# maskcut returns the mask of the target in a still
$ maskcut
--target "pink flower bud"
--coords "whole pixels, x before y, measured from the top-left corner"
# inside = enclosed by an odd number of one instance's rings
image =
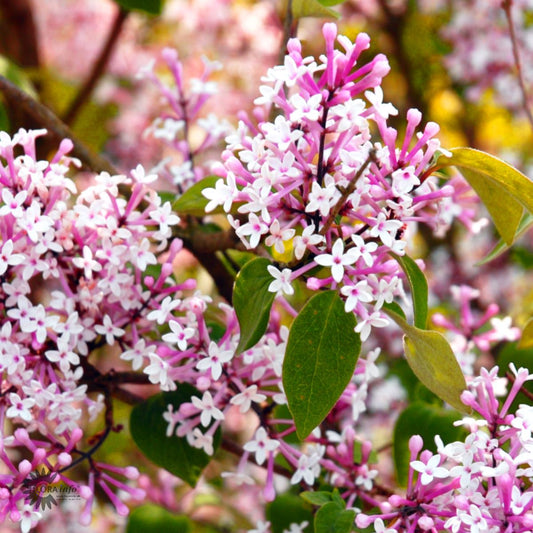
[[[58,455],[58,463],[62,466],[66,466],[72,463],[72,458],[70,454],[63,452]]]
[[[32,470],[33,469],[32,465],[29,460],[24,459],[19,463],[18,467],[18,471],[24,476],[28,475]]]
[[[409,448],[412,457],[416,457],[422,448],[423,446],[423,440],[421,436],[419,435],[414,435],[410,438],[409,443]]]
[[[365,514],[361,513],[359,513],[356,517],[355,522],[358,528],[366,528],[370,526],[373,522],[375,520],[375,516],[369,516]]]

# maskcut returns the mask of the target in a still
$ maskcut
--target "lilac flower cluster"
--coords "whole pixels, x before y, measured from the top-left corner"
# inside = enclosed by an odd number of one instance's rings
[[[290,295],[293,291],[292,283],[297,277],[305,280],[309,289],[338,288],[346,303],[346,311],[355,313],[359,320],[357,331],[365,341],[372,326],[383,327],[389,323],[379,309],[401,293],[400,268],[390,254],[404,255],[406,246],[405,229],[417,222],[429,224],[435,231],[442,232],[451,222],[453,186],[440,186],[431,171],[431,162],[441,145],[435,137],[440,128],[434,123],[429,123],[417,134],[422,117],[416,109],[408,110],[406,131],[403,137],[388,123],[389,116],[398,114],[392,104],[384,102],[380,83],[390,69],[386,57],[378,53],[369,63],[359,63],[361,55],[369,46],[370,38],[361,33],[353,43],[337,33],[335,24],[326,24],[323,29],[327,53],[317,62],[313,57],[302,57],[300,41],[294,39],[289,42],[284,64],[270,69],[256,101],[258,124],[242,119],[236,133],[227,138],[228,150],[223,154],[224,165],[216,169],[223,176],[214,187],[202,191],[208,200],[207,213],[222,205],[233,228],[247,248],[254,249],[263,243],[282,257],[290,257],[281,270],[274,265],[268,269],[274,279],[271,291]],[[317,267],[325,267],[325,275],[316,278]],[[457,205],[456,214],[463,213]]]
[[[533,457],[531,451],[531,406],[523,404],[512,414],[510,407],[524,383],[533,379],[525,368],[517,369],[511,364],[512,381],[510,390],[505,394],[507,380],[498,376],[498,366],[489,371],[482,369],[480,375],[472,380],[462,399],[475,413],[476,417],[465,417],[459,422],[469,433],[464,442],[458,441],[444,445],[440,437],[436,436],[437,454],[426,450],[421,452],[423,445],[422,439],[416,435],[410,439],[409,447],[411,456],[408,487],[405,496],[393,495],[383,502],[375,502],[382,512],[374,515],[358,514],[355,523],[363,529],[373,523],[376,532],[419,531],[442,531],[479,533],[524,532],[533,529],[533,494],[531,484]]]
[[[468,85],[467,97],[472,100],[478,100],[485,91],[489,90],[493,92],[500,103],[513,110],[520,110],[524,104],[516,71],[516,61],[513,55],[509,24],[503,9],[501,0],[469,0],[454,5],[451,19],[443,31],[443,35],[454,47],[446,62],[452,76],[457,80]],[[531,0],[514,0],[509,4],[522,65],[522,73],[527,89],[530,90],[533,78],[530,68],[533,50],[532,43],[532,29],[528,20],[533,6]]]
[[[122,469],[91,462],[88,486],[69,480],[65,473],[80,462],[90,458],[99,445],[89,449],[83,440],[86,424],[105,410],[106,428],[100,439],[100,445],[113,428],[110,381],[105,372],[98,369],[94,357],[104,346],[116,350],[123,360],[132,361],[134,368],[143,368],[147,379],[167,390],[175,385],[165,372],[169,364],[158,354],[157,345],[146,341],[146,334],[153,330],[153,322],[148,316],[168,292],[173,293],[192,286],[190,282],[179,285],[169,281],[173,260],[180,247],[179,240],[173,243],[164,263],[158,264],[153,247],[166,248],[171,226],[180,220],[149,186],[156,176],[146,175],[142,167],[135,168],[130,178],[102,173],[94,178],[94,184],[79,192],[67,173],[78,161],[68,156],[73,144],[65,139],[51,162],[36,160],[35,139],[47,132],[21,130],[12,138],[0,132],[0,193],[1,271],[0,392],[0,425],[2,429],[0,519],[23,520],[23,532],[40,516],[26,501],[23,482],[31,471],[45,468],[64,482],[76,488],[87,504],[81,515],[82,522],[90,521],[95,482],[101,487],[122,515],[129,511],[113,491],[120,488],[138,498],[144,493],[114,478],[117,474],[133,480],[139,475],[134,467]],[[119,192],[119,186],[131,186],[131,195],[125,199]],[[153,267],[155,276],[145,275],[148,267]]]
[[[190,79],[187,87],[185,83],[182,64],[175,49],[165,48],[161,55],[171,75],[172,85],[167,85],[163,79],[154,72],[155,60],[139,71],[138,78],[151,80],[167,105],[167,110],[159,115],[145,132],[166,145],[172,155],[162,159],[154,170],[160,177],[176,187],[179,192],[183,192],[206,175],[209,161],[199,161],[200,157],[219,142],[232,129],[227,121],[218,119],[212,112],[206,118],[200,114],[208,99],[218,91],[217,84],[209,79],[212,74],[221,68],[220,64],[203,58],[203,71],[200,77]]]

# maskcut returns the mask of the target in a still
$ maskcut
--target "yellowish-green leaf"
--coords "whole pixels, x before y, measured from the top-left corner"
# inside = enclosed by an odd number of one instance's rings
[[[295,18],[312,17],[331,17],[338,18],[341,16],[337,12],[322,4],[317,0],[292,0],[292,13]]]
[[[459,411],[468,412],[469,410],[461,401],[460,396],[466,387],[465,379],[457,360],[448,342],[443,335],[435,331],[423,330],[410,325],[399,315],[388,309],[383,309],[400,327],[404,333],[404,348],[406,359],[417,378],[433,393]]]
[[[533,347],[533,318],[530,318],[524,327],[521,338],[517,346],[518,349],[522,349],[529,348]]]
[[[527,177],[512,166],[497,158],[484,152],[469,148],[456,148],[451,150],[451,157],[441,156],[438,160],[438,166],[456,166],[468,182],[479,196],[487,208],[493,220],[496,227],[506,244],[511,245],[514,241],[525,209],[533,214],[533,182]]]
[[[484,258],[476,263],[476,266],[480,266],[488,263],[498,257],[509,249],[510,245],[506,244],[501,238],[498,243],[494,247]],[[515,240],[519,238],[526,231],[533,225],[533,216],[529,212],[525,212],[523,216],[516,231],[515,236]]]

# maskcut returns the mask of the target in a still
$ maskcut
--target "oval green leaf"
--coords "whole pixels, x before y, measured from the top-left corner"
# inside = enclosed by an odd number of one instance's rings
[[[460,419],[461,415],[454,411],[447,410],[442,407],[420,402],[415,402],[410,405],[401,413],[396,422],[394,430],[394,440],[393,444],[395,468],[398,482],[401,486],[405,486],[407,482],[410,457],[409,446],[409,439],[414,435],[420,435],[424,441],[424,448],[436,452],[435,435],[439,434],[445,445],[467,436],[464,428],[452,425],[455,421]]]
[[[499,159],[482,151],[469,148],[456,148],[451,150],[452,157],[441,156],[436,163],[440,166],[454,166],[460,169],[461,173],[479,196],[487,208],[499,233],[506,244],[510,245],[514,242],[524,209],[533,214],[533,182],[526,176],[510,165]]]
[[[164,508],[154,504],[147,504],[134,509],[130,514],[126,528],[126,533],[158,533],[162,532],[171,533],[190,533],[192,524],[189,518],[183,515],[174,515]]]
[[[314,523],[314,529],[315,533],[350,533],[353,529],[356,513],[352,510],[347,510],[339,505],[337,502],[330,502],[322,506],[316,513]]]
[[[295,422],[298,437],[302,440],[308,436],[314,428],[318,426],[332,409],[352,377],[358,357],[361,345],[360,337],[354,330],[356,323],[354,314],[344,312],[344,304],[335,291],[326,291],[313,296],[295,319],[290,330],[283,366],[283,385],[288,401],[288,405]]]
[[[233,294],[233,303],[240,327],[240,338],[236,353],[236,355],[254,346],[260,339],[267,329],[271,308],[276,294],[269,291],[268,287],[274,280],[266,268],[271,263],[268,259],[258,257],[245,264],[236,277]]]
[[[407,255],[399,256],[395,254],[391,254],[400,265],[405,274],[410,286],[411,290],[414,314],[414,326],[421,329],[427,329],[428,305],[428,286],[426,278],[414,260]]]
[[[312,522],[313,516],[311,508],[307,503],[297,496],[289,493],[285,493],[280,495],[273,501],[266,506],[265,513],[265,517],[271,524],[271,529],[272,533],[282,533],[289,530],[292,523],[299,523],[307,521],[308,525],[304,530],[305,533],[312,533]]]
[[[405,334],[404,339],[404,348],[406,359],[417,378],[433,393],[459,411],[466,412],[470,411],[461,401],[460,396],[466,387],[465,379],[458,362],[448,342],[443,335],[436,331],[424,330],[411,326],[400,316],[387,308],[382,309],[399,325]]]
[[[168,405],[172,404],[176,413],[182,403],[190,402],[192,396],[201,397],[201,393],[192,386],[186,383],[180,383],[175,391],[158,393],[133,408],[130,418],[130,430],[133,440],[148,459],[180,478],[190,485],[194,487],[204,468],[212,458],[202,450],[190,446],[185,438],[181,438],[174,435],[166,437],[167,424],[162,415],[168,410]],[[215,451],[220,442],[220,429],[214,434],[213,445]]]
[[[305,491],[300,493],[300,497],[313,505],[318,506],[322,506],[332,501],[332,493],[327,491]]]
[[[196,216],[205,216],[205,208],[209,201],[206,197],[202,195],[202,191],[207,188],[214,188],[217,181],[222,178],[216,176],[207,176],[187,189],[173,204],[173,210],[179,214],[184,214]],[[215,209],[212,213],[223,213],[222,207],[219,205],[219,210]]]

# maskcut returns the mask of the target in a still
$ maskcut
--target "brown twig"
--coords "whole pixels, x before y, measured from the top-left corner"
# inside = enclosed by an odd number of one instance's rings
[[[37,123],[44,127],[54,136],[60,140],[67,138],[73,142],[74,146],[72,155],[80,159],[84,168],[97,172],[105,171],[115,175],[119,173],[107,159],[100,155],[92,153],[54,113],[48,108],[34,99],[18,87],[3,76],[0,76],[0,90],[10,101],[16,101],[18,106],[22,107]]]
[[[516,32],[514,26],[512,15],[512,0],[503,0],[501,5],[507,19],[512,46],[512,51],[522,97],[522,104],[528,120],[532,129],[533,129],[533,115],[530,108],[528,94],[524,78]]]
[[[20,66],[25,67],[35,68],[39,66],[39,51],[35,21],[33,15],[31,3],[29,0],[0,0],[0,11],[2,15],[0,25],[0,53],[8,57],[14,61]]]
[[[63,122],[68,125],[72,124],[78,115],[80,111],[89,98],[104,72],[128,15],[129,11],[119,8],[101,51],[88,77],[74,99],[70,104],[63,117]]]
[[[285,14],[283,26],[283,34],[278,57],[278,64],[283,64],[287,46],[289,39],[295,35],[296,27],[294,20],[292,9],[292,0],[287,0],[287,8]]]

